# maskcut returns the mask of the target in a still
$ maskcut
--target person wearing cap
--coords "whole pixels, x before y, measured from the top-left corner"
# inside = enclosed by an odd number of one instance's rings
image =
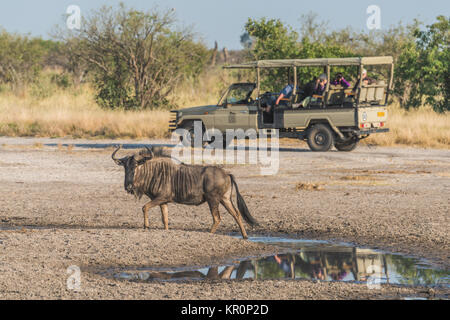
[[[363,85],[370,85],[376,82],[376,80],[367,76],[367,71],[368,70],[364,69],[362,71],[362,81]],[[359,85],[360,79],[358,79],[355,85],[352,90],[352,91],[356,91]]]
[[[328,81],[327,79],[327,75],[323,72],[317,79],[310,82],[306,84],[304,91],[304,95],[303,96],[305,97],[300,104],[301,106],[305,107],[312,101],[318,100],[316,99],[318,98],[313,98],[314,95],[323,96],[323,93],[324,95],[326,89],[326,85]]]
[[[317,78],[316,82],[315,87],[313,91],[313,94],[322,96],[326,89],[327,79],[327,75],[324,73],[323,73]]]

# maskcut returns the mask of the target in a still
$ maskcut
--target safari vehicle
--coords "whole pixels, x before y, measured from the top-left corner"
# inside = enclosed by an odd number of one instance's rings
[[[186,129],[190,134],[193,143],[194,121],[201,121],[204,133],[211,129],[219,130],[223,133],[228,129],[255,129],[258,135],[270,133],[273,129],[278,129],[280,137],[296,138],[306,140],[311,150],[316,151],[329,151],[333,146],[340,151],[353,151],[360,140],[367,137],[371,134],[390,131],[386,127],[388,98],[393,82],[393,59],[389,56],[382,57],[363,57],[304,59],[262,60],[223,67],[233,69],[252,69],[256,71],[256,83],[235,83],[230,86],[216,105],[196,107],[172,111],[172,118],[169,125],[171,131],[180,128]],[[260,90],[261,70],[266,68],[288,68],[294,75],[294,91],[289,100],[283,106],[279,105],[274,108],[273,117],[269,118],[263,108],[271,98],[278,96],[278,93],[265,92],[261,94]],[[365,67],[370,66],[375,68],[388,67],[387,80],[378,80],[375,84],[365,85],[361,80],[356,87],[351,86],[346,89],[340,86],[330,85],[330,76],[331,68],[345,66],[357,68],[360,80]],[[327,76],[328,81],[323,96],[314,96],[308,106],[300,103],[303,98],[297,87],[297,69],[305,67],[320,67]],[[207,132],[203,138],[203,144],[211,143]],[[226,147],[230,141],[226,141],[223,146]],[[180,137],[186,141],[188,137]]]

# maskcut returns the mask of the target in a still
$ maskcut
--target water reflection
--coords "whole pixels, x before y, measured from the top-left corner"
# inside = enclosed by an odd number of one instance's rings
[[[279,254],[271,256],[240,261],[236,261],[227,265],[202,268],[177,268],[169,270],[144,269],[129,271],[125,270],[114,275],[116,278],[141,281],[156,280],[191,280],[214,279],[303,279],[327,281],[350,281],[399,284],[410,285],[442,285],[449,288],[449,271],[435,269],[419,260],[414,258],[397,255],[387,254],[373,250],[354,247],[337,245],[314,241],[285,241],[271,243],[296,249],[294,253]]]

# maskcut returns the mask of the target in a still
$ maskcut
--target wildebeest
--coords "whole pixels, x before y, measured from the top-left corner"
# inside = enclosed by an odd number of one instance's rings
[[[233,217],[237,223],[244,239],[248,239],[241,217],[251,226],[256,225],[256,221],[251,215],[244,200],[239,192],[234,176],[225,172],[222,168],[215,166],[188,165],[183,163],[177,163],[164,153],[162,149],[157,150],[152,148],[148,148],[130,156],[119,159],[114,157],[121,147],[119,146],[112,154],[112,159],[119,165],[123,166],[125,170],[125,178],[124,187],[126,191],[140,198],[145,195],[152,199],[142,207],[144,218],[144,228],[149,229],[148,210],[156,206],[160,206],[164,228],[168,230],[168,203],[176,203],[190,205],[200,205],[207,201],[213,218],[213,223],[210,232],[215,233],[220,222],[219,204],[222,204]],[[232,201],[232,189],[234,185],[236,191],[238,211]]]

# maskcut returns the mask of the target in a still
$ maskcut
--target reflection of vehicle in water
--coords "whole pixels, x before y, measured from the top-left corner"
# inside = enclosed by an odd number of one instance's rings
[[[448,272],[425,268],[421,265],[417,265],[415,260],[397,255],[385,254],[368,249],[362,249],[343,246],[328,246],[306,247],[296,247],[301,250],[296,253],[277,254],[273,256],[237,262],[231,265],[184,270],[166,271],[148,271],[136,273],[123,273],[119,278],[135,280],[209,280],[232,279],[305,279],[327,281],[359,281],[364,282],[374,280],[383,283],[418,284],[432,284],[447,283]]]

